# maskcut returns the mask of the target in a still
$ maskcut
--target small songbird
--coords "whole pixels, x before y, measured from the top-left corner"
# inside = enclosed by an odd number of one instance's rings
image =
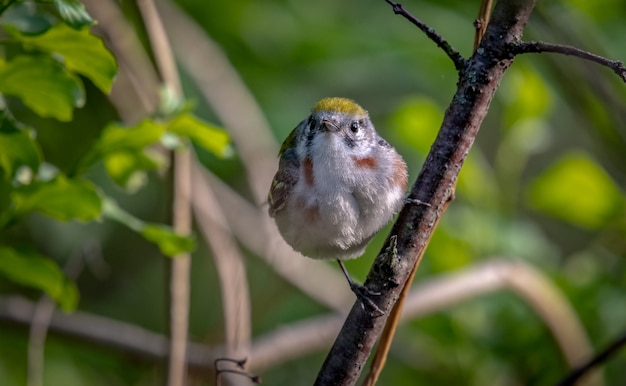
[[[295,250],[308,257],[316,259],[336,259],[348,281],[352,290],[358,296],[363,297],[363,287],[353,282],[341,260],[360,257],[372,238],[392,217],[402,206],[408,179],[406,163],[393,147],[377,133],[366,110],[350,99],[340,98],[325,98],[315,104],[309,117],[299,123],[282,144],[278,170],[273,179],[268,196],[269,214],[274,219],[283,238]]]

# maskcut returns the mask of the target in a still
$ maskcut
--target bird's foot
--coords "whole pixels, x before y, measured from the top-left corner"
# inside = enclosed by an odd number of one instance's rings
[[[372,296],[379,296],[382,294],[380,292],[376,292],[369,289],[365,286],[351,281],[350,284],[350,288],[359,300],[361,300],[363,306],[369,307],[372,311],[373,316],[378,317],[385,315],[385,312],[373,301]]]

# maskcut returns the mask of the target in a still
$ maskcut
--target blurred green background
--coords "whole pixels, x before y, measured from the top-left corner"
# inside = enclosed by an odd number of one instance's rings
[[[416,282],[496,257],[528,262],[545,274],[566,294],[597,350],[626,331],[626,85],[608,69],[571,57],[527,54],[517,58],[503,80],[459,180],[456,198],[443,218],[418,271]],[[333,1],[257,0],[221,1],[188,0],[175,2],[220,46],[261,107],[279,143],[323,96],[341,96],[353,98],[368,110],[379,132],[401,152],[409,166],[411,183],[415,180],[455,89],[457,77],[452,63],[434,44],[383,1]],[[379,385],[552,385],[567,372],[567,367],[547,328],[521,299],[506,291],[476,298],[461,305],[402,324]],[[100,244],[107,268],[94,273],[88,269],[77,279],[81,310],[133,323],[156,332],[166,332],[167,261],[149,242],[113,223],[62,223],[34,214],[1,236],[3,243],[32,245],[62,265],[91,239]],[[524,34],[525,39],[570,44],[613,59],[626,60],[626,2],[620,1],[540,0]],[[51,333],[46,346],[45,385],[149,385],[163,383],[166,365]],[[21,119],[36,127],[46,160],[68,171],[105,125],[118,117],[104,95],[87,82],[87,103],[68,124],[33,116],[26,108],[14,107]],[[253,335],[257,336],[279,326],[327,311],[277,276],[266,264],[249,252],[246,262],[251,296]],[[190,338],[215,346],[223,342],[223,328],[217,272],[202,241],[193,255]],[[479,1],[403,1],[404,7],[435,29],[464,55],[470,56]],[[153,172],[145,186],[131,195],[114,186],[100,164],[89,171],[89,178],[140,219],[167,223],[171,197],[167,181]],[[3,322],[0,331],[0,385],[25,385],[28,327]],[[319,352],[262,371],[265,385],[312,385],[326,352]],[[243,166],[237,157],[222,161],[200,151],[204,163],[243,195],[250,197]],[[181,73],[186,96],[195,101],[194,112],[208,121],[222,125],[190,77]],[[606,365],[606,385],[626,385],[626,352],[621,352]],[[348,270],[362,281],[386,233],[382,231],[363,258],[348,263]],[[0,290],[4,295],[19,293],[37,300],[39,293],[0,279]],[[131,22],[138,17],[135,8],[123,2],[124,11]],[[212,384],[212,380],[192,375],[191,384]]]

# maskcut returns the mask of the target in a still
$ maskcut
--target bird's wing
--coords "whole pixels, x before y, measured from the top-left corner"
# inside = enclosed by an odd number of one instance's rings
[[[299,178],[299,171],[300,165],[294,153],[293,148],[282,152],[279,164],[279,169],[273,179],[268,196],[269,210],[269,215],[272,217],[285,206]]]

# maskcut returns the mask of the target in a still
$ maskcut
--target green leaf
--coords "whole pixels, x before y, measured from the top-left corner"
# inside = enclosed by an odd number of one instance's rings
[[[0,25],[4,26],[7,31],[13,28],[25,34],[41,34],[51,27],[56,22],[50,14],[41,12],[37,7],[34,7],[32,3],[21,2],[11,5],[0,17]]]
[[[90,33],[87,28],[78,31],[60,23],[48,30],[44,35],[30,36],[18,34],[14,36],[25,44],[26,48],[31,47],[61,56],[67,68],[87,77],[100,89],[107,94],[110,90],[117,71],[117,65],[115,59],[100,38]]]
[[[109,198],[103,198],[103,215],[110,219],[118,222],[137,232],[150,241],[156,244],[162,253],[167,256],[172,257],[184,252],[191,252],[195,247],[195,243],[193,238],[184,236],[178,234],[169,226],[158,224],[147,223],[135,217],[118,206],[116,202]]]
[[[130,192],[134,192],[144,185],[146,178],[145,171],[158,169],[163,163],[162,163],[142,152],[119,151],[107,156],[104,161],[105,167],[110,177],[120,186]]]
[[[79,294],[75,284],[65,276],[61,269],[51,260],[33,251],[27,250],[17,250],[6,247],[0,247],[0,274],[17,283],[39,289],[44,291],[52,298],[57,301],[63,310],[68,311],[74,310],[78,304]]]
[[[545,117],[552,107],[553,98],[543,79],[539,76],[537,71],[523,66],[519,66],[511,70],[507,75],[503,82],[502,89],[502,99],[506,102],[506,107],[504,113],[505,128],[509,128],[520,119],[540,118]]]
[[[590,157],[586,154],[581,152],[576,152],[565,155],[557,161],[547,170],[533,181],[526,193],[526,197],[530,206],[537,210],[571,223],[587,228],[598,228],[619,216],[623,216],[624,202],[624,196],[618,187],[605,171]]]
[[[172,228],[168,226],[157,224],[146,224],[140,233],[147,239],[157,244],[162,253],[168,256],[173,257],[180,253],[192,251],[195,246],[194,240],[190,237],[186,237],[176,234]]]
[[[2,128],[0,128],[0,166],[5,172],[4,176],[10,180],[14,178],[17,172],[20,167],[29,167],[32,174],[36,174],[42,161],[42,154],[36,141],[32,138],[32,134],[26,130],[21,130],[11,127],[11,124],[5,119],[2,124]]]
[[[54,0],[54,4],[65,23],[75,29],[80,29],[83,27],[92,25],[94,21],[86,10],[83,4],[76,0]]]
[[[178,113],[182,113],[187,107],[188,100],[181,96],[171,87],[167,85],[164,85],[159,88],[159,100],[160,100],[158,112],[158,116],[164,118],[168,118],[173,116]]]
[[[399,142],[405,143],[413,148],[418,150],[423,156],[427,154],[441,124],[443,117],[443,111],[432,99],[422,96],[411,96],[404,101],[392,115],[390,123],[391,127],[390,130],[394,136],[399,136]]]
[[[10,216],[8,209],[11,203],[10,196],[13,190],[11,183],[4,178],[5,174],[4,170],[0,168],[0,229],[5,226],[6,223]]]
[[[482,206],[497,205],[497,186],[491,169],[488,162],[480,151],[480,149],[476,149],[469,154],[458,176],[457,187],[458,193],[466,199],[472,200],[477,204]]]
[[[84,92],[81,81],[70,73],[66,71],[60,63],[47,56],[36,56],[19,56],[8,62],[0,62],[0,92],[20,97],[25,104],[42,117],[53,117],[61,121],[71,121],[74,107],[81,107],[84,103]]]
[[[92,147],[90,151],[81,161],[80,166],[83,170],[99,161],[119,153],[138,153],[143,152],[144,148],[159,141],[164,132],[164,126],[151,120],[145,120],[135,126],[131,127],[127,127],[116,124],[109,124],[103,131],[99,139]]]
[[[227,132],[215,126],[205,122],[190,114],[181,114],[170,122],[167,127],[167,131],[189,139],[197,145],[218,156],[223,158],[231,156],[233,151],[229,143],[229,137]]]
[[[42,182],[38,181],[15,189],[12,196],[16,214],[23,215],[30,212],[37,211],[61,221],[73,220],[92,221],[100,218],[102,203],[100,197],[91,183],[85,180],[77,179],[70,179],[58,174],[53,180]]]

